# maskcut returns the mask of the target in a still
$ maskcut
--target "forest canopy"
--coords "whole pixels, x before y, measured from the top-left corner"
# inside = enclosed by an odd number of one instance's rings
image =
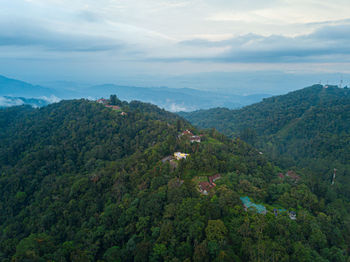
[[[309,172],[287,170],[271,163],[266,155],[238,138],[231,139],[213,129],[199,130],[180,117],[160,109],[155,106],[135,101],[128,103],[113,97],[113,101],[119,108],[111,108],[95,101],[81,100],[64,101],[38,109],[23,106],[0,110],[0,261],[9,261],[313,261],[349,261],[350,225],[350,203],[338,194],[336,186],[324,185],[325,194],[318,194],[316,188],[322,186],[309,180]],[[241,196],[246,196],[256,203],[266,208],[266,214],[260,214],[253,209],[245,209],[241,200]],[[172,156],[176,151],[188,154],[185,159],[177,160]],[[191,136],[200,137],[200,142],[191,142]],[[207,191],[201,190],[200,185],[207,185]],[[291,219],[291,212],[296,213],[296,219]]]

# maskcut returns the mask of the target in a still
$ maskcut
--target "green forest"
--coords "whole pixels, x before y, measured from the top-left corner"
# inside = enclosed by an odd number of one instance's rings
[[[64,101],[37,109],[26,106],[13,107],[0,110],[0,262],[33,261],[107,261],[185,261],[291,261],[350,262],[350,223],[349,184],[345,185],[346,163],[347,157],[339,158],[339,178],[333,186],[325,179],[318,179],[311,168],[300,168],[297,161],[287,166],[287,159],[278,163],[260,148],[259,137],[276,120],[272,120],[256,122],[253,114],[247,113],[260,128],[231,129],[231,124],[217,127],[223,134],[212,128],[200,130],[179,116],[165,111],[153,105],[134,101],[127,103],[112,95],[108,103],[117,107],[112,109],[103,104],[83,99]],[[282,111],[276,111],[276,117],[287,118],[275,124],[291,123],[288,119],[310,117],[301,123],[312,124],[312,112],[321,116],[328,115],[332,122],[324,129],[308,130],[317,143],[324,138],[323,130],[331,132],[336,124],[344,141],[329,136],[334,154],[341,154],[340,150],[345,150],[347,130],[343,130],[350,122],[335,119],[335,114],[350,105],[339,99],[330,115],[316,105],[306,108],[309,114],[292,111],[284,117]],[[240,197],[248,197],[257,204],[266,208],[266,214],[259,213],[257,209],[244,207]],[[176,151],[190,154],[184,159],[167,161]],[[182,135],[185,130],[201,138],[201,142],[191,142],[188,135]],[[202,181],[211,186],[206,195],[198,188]],[[231,115],[232,111],[219,108],[217,115],[226,114]],[[304,133],[291,132],[284,130],[286,136],[299,136]],[[221,178],[212,183],[210,178],[219,173]],[[315,145],[313,140],[305,150],[309,150]],[[314,137],[314,132],[319,132],[321,138]],[[328,162],[329,152],[323,155]],[[290,218],[292,211],[297,219]],[[321,143],[320,148],[328,146]]]
[[[236,110],[230,110],[223,108],[204,110],[180,114],[195,125],[201,128],[216,128],[230,137],[238,137],[267,154],[274,163],[283,168],[297,168],[307,173],[315,182],[314,187],[319,186],[315,191],[320,194],[325,194],[326,189],[331,182],[334,168],[337,168],[337,176],[336,193],[349,201],[350,195],[350,89],[342,89],[335,86],[314,85],[285,95],[268,98],[259,103]],[[320,186],[324,182],[325,186]]]

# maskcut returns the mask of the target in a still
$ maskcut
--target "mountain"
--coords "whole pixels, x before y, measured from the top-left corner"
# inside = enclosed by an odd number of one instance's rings
[[[48,87],[44,87],[0,76],[0,96],[32,98],[55,97],[59,99],[71,99],[82,98],[97,99],[103,97],[107,98],[112,93],[117,94],[119,98],[126,101],[139,100],[155,104],[170,111],[191,111],[199,109],[205,109],[214,107],[223,106],[230,108],[237,108],[257,102],[271,95],[265,94],[257,94],[244,96],[226,93],[221,93],[205,91],[187,88],[147,87],[125,86],[121,85],[109,84],[90,86],[86,84],[82,85],[78,83],[62,81],[51,83],[47,83]]]
[[[245,96],[230,94],[217,93],[186,88],[176,89],[177,88],[157,87],[149,87],[151,88],[139,87],[121,86],[110,84],[106,84],[83,89],[85,93],[92,97],[108,97],[109,94],[114,93],[118,94],[118,97],[126,101],[139,100],[149,102],[171,111],[192,111],[198,109],[215,107],[220,106],[225,106],[229,108],[237,108],[256,102],[261,101],[263,98],[271,96],[264,94],[260,94]]]
[[[152,105],[139,102],[123,102],[112,96],[109,102],[113,107],[82,99],[58,102],[42,108],[23,106],[0,109],[0,261],[9,261],[272,261],[345,261],[349,260],[350,212],[348,204],[330,187],[328,196],[318,197],[309,185],[307,173],[298,172],[298,176],[281,177],[278,173],[287,172],[272,164],[266,157],[240,139],[230,139],[214,130],[202,131],[196,129],[180,117]],[[174,152],[189,153],[176,155],[185,159],[177,160],[173,156]],[[191,142],[192,132],[200,142]],[[253,208],[244,210],[242,203]]]
[[[57,95],[54,91],[54,90],[47,88],[39,86],[35,86],[25,82],[13,79],[7,78],[3,76],[0,75],[0,96],[23,97],[35,97],[46,96]]]
[[[348,161],[350,157],[350,89],[343,89],[333,86],[314,85],[310,87],[284,95],[268,98],[259,103],[245,107],[239,110],[231,110],[223,108],[218,108],[180,114],[195,125],[202,128],[214,127],[230,136],[238,136],[265,152],[282,166],[286,167],[295,165],[301,168],[309,168],[320,178],[330,181],[334,168],[338,169],[337,178],[341,185],[350,185],[350,166]],[[340,191],[350,197],[349,189],[340,186]]]

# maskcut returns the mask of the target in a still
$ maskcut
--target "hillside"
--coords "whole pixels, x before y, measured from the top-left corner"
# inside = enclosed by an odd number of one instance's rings
[[[350,185],[350,167],[348,162],[350,155],[350,90],[332,86],[325,88],[318,84],[289,94],[265,99],[261,102],[238,110],[231,110],[220,108],[181,114],[188,120],[198,127],[205,128],[214,127],[230,136],[238,136],[266,153],[282,166],[287,167],[296,165],[300,168],[308,168],[324,180],[330,180],[334,168],[338,169],[338,177],[340,184]],[[341,188],[340,190],[350,198],[349,188]]]
[[[286,172],[271,163],[255,149],[239,139],[229,139],[215,130],[201,131],[194,128],[187,122],[179,117],[149,104],[138,102],[123,102],[113,97],[107,105],[85,100],[62,101],[39,109],[23,106],[0,110],[0,261],[9,261],[313,261],[345,261],[349,260],[350,227],[350,206],[330,188],[327,196],[318,198],[306,184],[307,174],[301,173],[297,176],[280,174]],[[242,203],[256,207],[245,211]]]

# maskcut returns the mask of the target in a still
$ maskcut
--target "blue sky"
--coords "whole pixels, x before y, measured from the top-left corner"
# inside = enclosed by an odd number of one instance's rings
[[[282,81],[286,75],[298,78],[301,74],[305,78],[305,86],[315,78],[315,82],[343,77],[346,82],[350,72],[350,5],[348,0],[250,0],[242,1],[220,0],[113,0],[2,0],[0,4],[0,74],[37,83],[58,80],[98,83],[105,82],[121,82],[133,85],[171,85],[171,79],[177,78],[177,86],[184,87],[188,84],[200,89],[200,84],[195,84],[195,78],[181,86],[181,77],[204,75],[213,75],[212,82],[221,83],[220,74],[243,75],[249,77],[275,74],[279,74]],[[221,85],[226,88],[236,88],[228,82]],[[296,81],[294,85],[303,85],[304,83]],[[206,89],[212,88],[207,84]]]

